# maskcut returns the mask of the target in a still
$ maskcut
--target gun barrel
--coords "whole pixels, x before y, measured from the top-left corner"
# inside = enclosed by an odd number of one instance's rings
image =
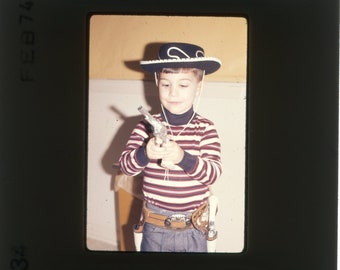
[[[152,125],[155,136],[159,137],[163,142],[167,142],[167,129],[160,121],[156,119],[146,110],[141,106],[139,106],[138,109],[145,117],[145,120],[149,122]]]
[[[145,109],[141,104],[138,108],[138,112],[139,111],[144,114],[149,112],[146,110]]]
[[[147,121],[152,121],[153,117],[152,116],[143,106],[139,106],[138,109],[138,111],[144,115]]]

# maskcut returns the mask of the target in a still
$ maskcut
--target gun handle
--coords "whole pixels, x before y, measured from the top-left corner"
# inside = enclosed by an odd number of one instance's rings
[[[213,195],[211,195],[208,202],[209,204],[209,208],[208,227],[208,242],[215,240],[217,237],[217,231],[215,227],[215,218],[217,210],[218,200],[217,196]]]
[[[209,221],[213,221],[214,223],[215,219],[215,218],[217,210],[218,199],[216,195],[211,195],[209,198]]]
[[[177,166],[175,165],[171,162],[167,162],[162,160],[161,162],[161,166],[168,169],[173,169]]]

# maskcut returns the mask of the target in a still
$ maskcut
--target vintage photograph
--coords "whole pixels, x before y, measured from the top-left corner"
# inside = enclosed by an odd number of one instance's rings
[[[92,251],[180,252],[207,252],[240,253],[244,251],[246,238],[247,132],[247,20],[241,17],[119,15],[92,15],[89,25],[89,53],[87,178],[86,247]]]

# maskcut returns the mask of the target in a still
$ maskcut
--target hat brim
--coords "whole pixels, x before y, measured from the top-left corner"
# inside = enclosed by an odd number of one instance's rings
[[[210,74],[218,70],[221,66],[221,62],[219,59],[212,57],[201,57],[199,58],[190,58],[176,59],[156,60],[140,61],[140,65],[145,71],[152,72],[157,72],[164,68],[195,68],[205,70],[205,74]]]

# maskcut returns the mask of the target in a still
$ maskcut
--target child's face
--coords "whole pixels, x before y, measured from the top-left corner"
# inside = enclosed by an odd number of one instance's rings
[[[201,88],[202,81],[199,81],[192,71],[185,71],[187,72],[171,73],[161,73],[158,81],[159,95],[161,104],[169,111],[174,114],[181,114],[186,112],[192,107],[195,97],[199,95]]]

